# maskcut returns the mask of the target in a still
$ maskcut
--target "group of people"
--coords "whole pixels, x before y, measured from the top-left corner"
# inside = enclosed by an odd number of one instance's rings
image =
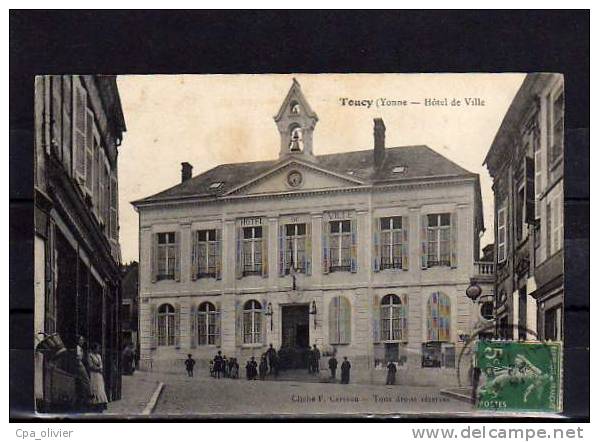
[[[255,380],[259,376],[260,380],[265,380],[268,374],[274,375],[275,378],[278,377],[280,362],[279,356],[272,344],[270,344],[268,350],[260,356],[260,363],[257,362],[253,355],[246,363],[246,380]]]
[[[103,364],[101,354],[101,346],[97,343],[92,344],[88,351],[84,336],[80,336],[77,343],[76,350],[76,366],[77,370],[76,387],[78,406],[80,411],[102,412],[106,409],[108,401],[106,393],[103,372]]]
[[[351,364],[346,356],[344,356],[343,361],[340,368],[341,370],[341,384],[349,384],[350,380],[350,376]],[[330,377],[332,382],[336,382],[336,371],[338,366],[338,362],[334,354],[329,360],[328,364],[330,372]]]

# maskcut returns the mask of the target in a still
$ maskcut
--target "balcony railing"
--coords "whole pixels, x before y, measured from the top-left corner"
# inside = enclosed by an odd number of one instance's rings
[[[475,274],[479,276],[492,277],[495,273],[495,266],[493,262],[477,261],[479,262],[474,262],[475,268]]]

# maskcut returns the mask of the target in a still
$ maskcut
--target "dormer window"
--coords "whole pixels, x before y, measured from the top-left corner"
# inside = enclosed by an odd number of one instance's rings
[[[297,102],[292,102],[290,106],[290,110],[291,114],[295,115],[299,115],[301,113],[301,109],[299,103]]]
[[[393,173],[397,174],[401,174],[405,173],[406,169],[406,166],[400,165],[402,166],[395,166],[392,171]]]
[[[211,189],[219,189],[225,183],[221,182],[214,182],[208,187]]]

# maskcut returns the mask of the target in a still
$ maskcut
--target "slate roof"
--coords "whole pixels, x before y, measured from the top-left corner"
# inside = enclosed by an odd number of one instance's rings
[[[340,174],[363,181],[368,184],[445,176],[458,176],[477,177],[478,175],[468,171],[425,145],[386,148],[384,163],[380,170],[375,171],[373,165],[374,158],[373,149],[359,151],[338,153],[315,156],[315,166]],[[223,164],[163,191],[143,199],[137,200],[133,204],[150,202],[181,197],[217,197],[267,172],[277,165],[286,162],[288,158],[274,160],[254,162]],[[406,168],[404,173],[393,173],[393,167],[402,166]],[[216,182],[223,182],[222,186],[217,189],[211,189],[210,185]],[[300,155],[300,161],[305,161]]]

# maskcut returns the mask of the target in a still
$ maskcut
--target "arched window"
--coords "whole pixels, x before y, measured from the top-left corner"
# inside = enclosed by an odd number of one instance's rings
[[[290,127],[290,140],[289,149],[293,152],[297,152],[301,151],[303,147],[303,143],[302,130],[300,126],[295,124]]]
[[[336,296],[331,299],[329,306],[329,344],[349,344],[351,341],[351,305],[348,299],[343,296]]]
[[[434,292],[429,298],[427,305],[427,340],[430,342],[446,342],[450,341],[451,305],[449,297],[441,292]]]
[[[217,340],[218,330],[217,324],[218,318],[218,313],[214,305],[209,302],[203,302],[198,309],[198,345],[215,345]]]
[[[290,106],[290,108],[291,114],[298,115],[300,114],[301,110],[299,103],[295,101],[293,101]]]
[[[175,308],[169,304],[162,304],[158,310],[158,346],[170,346],[175,345]]]
[[[261,343],[262,339],[262,306],[257,300],[251,300],[244,303],[243,320],[243,331],[244,335],[243,342],[247,344]]]
[[[381,340],[386,341],[403,341],[407,340],[407,327],[406,304],[399,295],[390,294],[383,297],[381,304],[380,318],[381,320]]]

